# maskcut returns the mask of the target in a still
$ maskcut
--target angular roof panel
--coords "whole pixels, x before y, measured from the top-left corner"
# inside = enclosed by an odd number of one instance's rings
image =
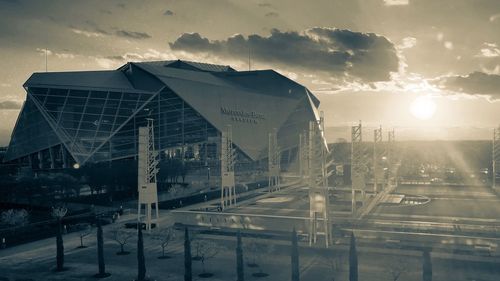
[[[233,142],[237,146],[249,157],[254,160],[261,158],[263,152],[267,153],[266,149],[268,144],[268,134],[275,128],[280,128],[290,114],[300,101],[300,99],[283,98],[278,96],[272,96],[233,87],[227,87],[195,81],[184,80],[167,77],[159,76],[160,79],[181,98],[197,111],[209,122],[220,131],[225,130],[229,124],[232,126],[233,134]]]
[[[203,63],[198,62],[175,60],[177,61],[170,61],[163,65],[169,67],[171,67],[183,69],[193,70],[193,68],[200,71],[215,72],[234,72],[235,70],[229,66],[213,64]]]
[[[97,88],[121,90],[137,91],[130,82],[122,71],[116,71],[91,71],[69,72],[57,72],[37,73],[33,73],[29,79],[24,84],[25,87],[41,87],[58,85],[58,87],[79,88]]]

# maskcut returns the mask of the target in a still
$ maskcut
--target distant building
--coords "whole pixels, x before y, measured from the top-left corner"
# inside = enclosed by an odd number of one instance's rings
[[[44,73],[35,73],[23,84],[28,94],[17,121],[4,160],[39,169],[58,169],[95,163],[136,157],[138,144],[138,127],[146,125],[146,118],[154,118],[155,144],[161,155],[199,161],[200,165],[212,165],[218,158],[217,150],[221,133],[228,125],[232,125],[233,137],[240,163],[254,163],[267,157],[268,135],[274,128],[278,128],[278,141],[282,151],[282,162],[291,163],[296,158],[299,134],[307,129],[308,122],[319,118],[317,110],[320,102],[308,89],[272,70],[246,71],[237,71],[228,66],[217,65],[176,60],[152,62],[128,63],[116,70]]]

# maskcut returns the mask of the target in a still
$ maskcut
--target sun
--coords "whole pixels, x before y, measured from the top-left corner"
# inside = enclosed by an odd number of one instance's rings
[[[428,120],[432,118],[436,111],[436,105],[434,101],[429,97],[423,96],[419,96],[421,97],[417,97],[411,104],[410,107],[410,111],[415,118],[422,120]]]

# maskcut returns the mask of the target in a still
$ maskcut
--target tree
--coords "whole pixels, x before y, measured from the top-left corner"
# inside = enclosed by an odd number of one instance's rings
[[[332,281],[340,279],[341,273],[343,271],[345,263],[348,260],[344,254],[340,253],[336,253],[336,255],[335,256],[333,252],[327,256],[321,259],[321,262],[331,270],[331,279]]]
[[[97,278],[104,278],[109,276],[112,274],[106,273],[105,268],[104,256],[103,245],[103,232],[101,224],[100,218],[97,218],[97,246],[98,262],[98,266],[99,272],[95,275],[93,275]]]
[[[138,276],[137,280],[140,281],[144,281],[145,279],[146,274],[146,270],[144,252],[144,247],[142,229],[142,225],[138,223],[138,232],[137,249],[138,269]]]
[[[422,276],[422,280],[425,281],[432,281],[432,264],[431,260],[430,251],[428,250],[424,250],[423,253],[423,259]]]
[[[120,228],[116,228],[111,231],[112,236],[111,238],[120,245],[120,251],[115,254],[120,255],[127,255],[131,253],[129,251],[125,251],[125,246],[128,242],[129,239],[134,235],[130,232]]]
[[[292,269],[291,276],[291,280],[294,281],[299,281],[300,279],[299,266],[299,256],[298,247],[297,234],[294,227],[292,233],[291,240],[292,244],[291,253],[291,271]]]
[[[29,213],[24,209],[10,209],[1,213],[1,222],[10,226],[23,226],[29,223]]]
[[[184,277],[184,281],[192,281],[192,265],[191,248],[188,229],[186,226],[185,230],[184,241],[184,264],[185,270]]]
[[[220,247],[215,243],[211,241],[205,241],[199,240],[195,242],[197,244],[196,248],[198,249],[199,253],[200,260],[202,264],[202,273],[198,275],[199,277],[204,278],[208,278],[213,276],[213,273],[207,272],[206,273],[206,269],[205,265],[208,260],[213,258],[219,253],[220,249]]]
[[[52,210],[52,215],[57,221],[56,244],[56,271],[63,271],[64,269],[64,248],[62,234],[62,218],[66,215],[67,211],[67,208],[63,207],[53,207]]]
[[[246,265],[253,268],[259,267],[259,271],[252,274],[252,276],[257,277],[265,277],[269,275],[269,274],[263,272],[263,265],[265,264],[266,260],[274,250],[273,244],[269,244],[259,243],[256,239],[252,239],[247,243],[245,244],[245,248],[248,252],[251,259],[251,261]],[[256,263],[257,260],[260,263]]]
[[[356,248],[356,242],[354,233],[352,233],[350,242],[349,261],[349,281],[357,281],[358,279],[358,260]]]
[[[257,239],[250,239],[244,244],[245,252],[248,253],[248,254],[250,258],[246,265],[249,267],[258,267],[257,261],[259,256],[259,252],[263,249],[261,249],[261,244],[260,244],[255,240]]]
[[[92,228],[90,224],[86,223],[81,223],[76,225],[76,229],[78,230],[78,234],[80,239],[80,246],[76,247],[79,248],[86,248],[83,243],[83,238],[89,235],[90,235]]]
[[[160,229],[154,234],[152,238],[158,241],[162,249],[162,255],[157,258],[162,259],[167,259],[171,257],[165,255],[165,250],[173,239],[175,238],[175,233],[173,228],[172,227],[168,227],[166,228]]]
[[[185,183],[185,179],[188,172],[188,167],[183,159],[180,164],[179,171],[180,175],[182,179],[182,183]]]
[[[237,238],[236,255],[237,275],[237,281],[244,281],[244,266],[243,253],[242,242],[241,233],[239,230],[237,233]]]
[[[402,274],[408,270],[408,265],[404,260],[398,259],[395,263],[391,265],[389,269],[389,273],[391,274],[392,281],[398,281],[401,277]]]

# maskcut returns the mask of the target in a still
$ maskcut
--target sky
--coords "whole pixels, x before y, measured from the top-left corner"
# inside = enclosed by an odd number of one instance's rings
[[[115,69],[129,61],[142,61],[180,59],[230,65],[239,70],[258,69],[273,69],[307,87],[320,99],[326,125],[333,134],[329,139],[348,138],[348,128],[361,120],[370,140],[371,129],[381,125],[385,131],[394,128],[398,139],[489,139],[493,128],[500,123],[500,0],[338,0],[304,1],[278,0],[170,0],[156,1],[108,0],[64,1],[0,0],[0,137],[0,145],[7,145],[22,103],[26,96],[22,85],[33,72],[58,71]]]

